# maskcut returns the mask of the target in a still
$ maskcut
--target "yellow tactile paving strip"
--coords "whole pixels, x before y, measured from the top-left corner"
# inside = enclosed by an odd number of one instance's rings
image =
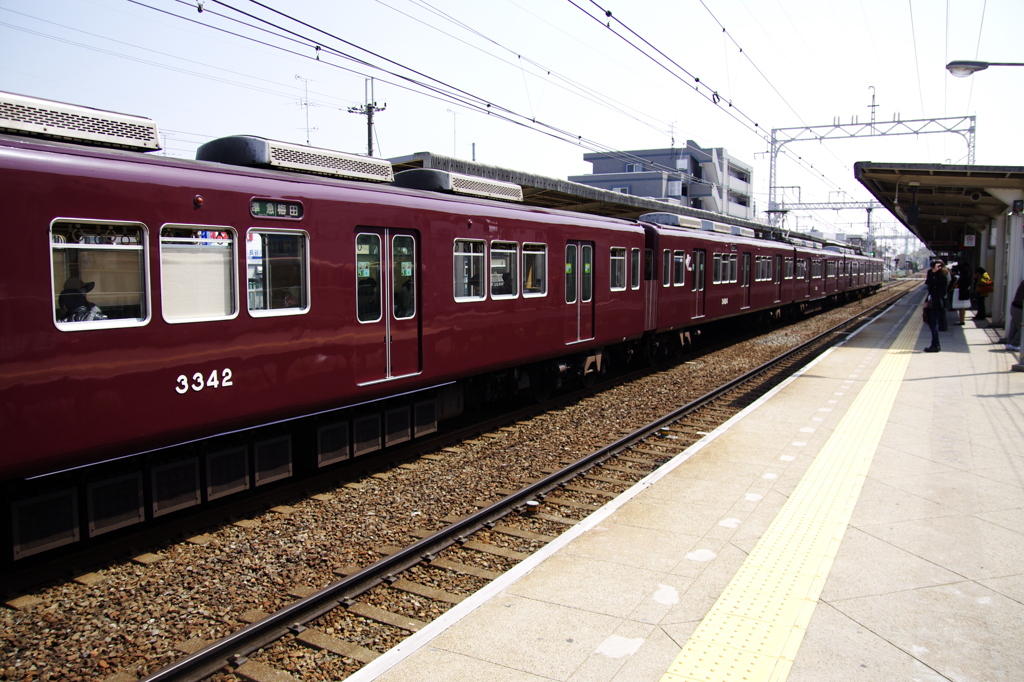
[[[784,506],[663,677],[660,682],[782,682],[788,675],[844,534],[907,367],[920,329],[911,319],[881,361]]]

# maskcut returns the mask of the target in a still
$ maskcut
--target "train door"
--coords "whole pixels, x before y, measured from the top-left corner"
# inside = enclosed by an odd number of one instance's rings
[[[565,298],[568,314],[565,320],[565,340],[568,344],[594,339],[594,299],[593,284],[594,246],[592,242],[569,241],[566,246],[565,257]]]
[[[654,330],[657,326],[658,302],[658,294],[655,252],[657,243],[655,239],[655,248],[644,248],[644,277],[645,299],[645,330]]]
[[[774,258],[774,277],[773,282],[775,286],[775,302],[780,302],[782,298],[783,266],[783,257],[777,254]]]
[[[355,373],[358,385],[363,385],[417,374],[420,370],[420,335],[418,303],[418,260],[417,237],[414,232],[385,228],[361,228],[356,235],[356,299],[358,324]]]
[[[702,249],[694,249],[693,254],[693,278],[691,284],[691,291],[694,292],[695,306],[693,318],[697,318],[705,316],[705,285],[706,263],[706,250]]]
[[[742,308],[749,308],[751,304],[751,278],[750,274],[751,266],[751,253],[742,253],[742,260],[741,284],[742,296]]]

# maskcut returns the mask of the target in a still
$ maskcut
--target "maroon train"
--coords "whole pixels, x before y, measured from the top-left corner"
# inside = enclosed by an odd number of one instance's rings
[[[11,561],[373,451],[435,431],[439,421],[461,413],[464,404],[527,390],[542,395],[569,377],[588,382],[613,360],[678,347],[687,334],[723,318],[754,313],[771,316],[874,289],[881,282],[881,261],[852,253],[754,238],[752,229],[659,213],[634,222],[528,207],[453,192],[507,198],[520,188],[436,171],[393,173],[388,162],[251,138],[227,138],[204,145],[195,162],[145,154],[156,146],[156,127],[142,119],[0,93],[0,184],[4,189],[6,265],[0,278],[0,426],[6,442],[0,460],[3,530]]]

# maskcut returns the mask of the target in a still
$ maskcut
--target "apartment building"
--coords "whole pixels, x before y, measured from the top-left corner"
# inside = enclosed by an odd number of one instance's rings
[[[756,209],[752,194],[752,166],[729,156],[724,148],[702,148],[690,140],[685,147],[605,153],[589,153],[584,155],[584,160],[593,163],[593,173],[568,177],[570,181],[631,195],[652,198],[749,220],[755,219]]]

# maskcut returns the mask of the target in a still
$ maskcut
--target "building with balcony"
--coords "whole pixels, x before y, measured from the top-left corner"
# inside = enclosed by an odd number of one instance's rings
[[[570,181],[631,195],[656,199],[748,220],[755,219],[756,210],[752,194],[752,166],[729,156],[724,148],[703,148],[688,140],[686,147],[604,153],[589,153],[584,155],[584,160],[593,163],[593,173],[568,177]]]

